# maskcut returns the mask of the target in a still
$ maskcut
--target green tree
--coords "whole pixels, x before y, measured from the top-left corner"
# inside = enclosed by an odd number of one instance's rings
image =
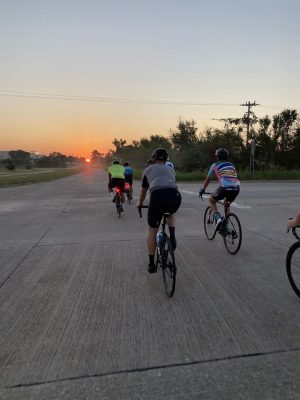
[[[195,145],[198,141],[196,124],[194,120],[189,121],[185,121],[180,119],[177,128],[174,130],[170,130],[170,140],[173,146],[176,150],[181,150],[186,149],[191,146]]]
[[[273,118],[273,130],[274,140],[277,142],[276,161],[279,165],[283,166],[286,168],[290,168],[290,159],[289,154],[293,149],[293,135],[295,134],[295,130],[299,121],[298,118],[298,114],[296,110],[287,109],[276,115]]]
[[[31,164],[31,162],[30,153],[22,150],[12,150],[14,151],[9,151],[9,153],[8,153],[14,165],[19,166],[25,166]]]

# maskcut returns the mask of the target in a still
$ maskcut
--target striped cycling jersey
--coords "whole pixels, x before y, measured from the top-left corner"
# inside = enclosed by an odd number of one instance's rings
[[[217,178],[220,186],[224,188],[229,188],[233,189],[239,187],[240,183],[237,177],[237,173],[235,168],[233,164],[231,162],[225,161],[220,161],[212,164],[208,173],[208,177],[213,177],[211,176],[216,175]]]

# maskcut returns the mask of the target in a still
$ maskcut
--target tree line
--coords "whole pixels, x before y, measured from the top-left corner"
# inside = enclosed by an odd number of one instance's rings
[[[48,156],[44,155],[43,156],[32,153],[22,150],[13,150],[8,152],[9,157],[3,160],[2,161],[2,165],[9,170],[13,170],[17,167],[20,167],[28,169],[37,168],[66,168],[68,165],[73,164],[84,163],[85,159],[82,157],[67,156],[59,152],[51,152]]]
[[[291,109],[287,109],[271,117],[267,116],[249,120],[245,117],[236,119],[223,119],[224,125],[223,129],[213,128],[208,128],[198,134],[198,129],[194,120],[186,120],[180,119],[175,129],[170,129],[168,138],[158,134],[138,140],[134,140],[129,144],[122,138],[113,140],[114,149],[109,150],[105,155],[97,150],[92,151],[91,161],[106,165],[111,162],[113,156],[117,156],[137,168],[143,168],[151,156],[153,150],[158,147],[164,147],[169,153],[170,158],[178,169],[187,172],[200,169],[206,169],[209,164],[215,160],[214,153],[217,148],[224,147],[230,151],[230,159],[240,168],[248,168],[251,151],[254,156],[255,169],[264,170],[275,168],[294,169],[300,169],[300,128],[298,112]]]

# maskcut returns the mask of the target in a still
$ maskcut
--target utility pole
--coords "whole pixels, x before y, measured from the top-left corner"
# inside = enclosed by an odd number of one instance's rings
[[[255,101],[253,102],[248,101],[248,102],[239,105],[243,106],[247,106],[247,110],[245,114],[243,119],[245,120],[247,125],[246,146],[251,148],[249,149],[250,155],[250,172],[254,173],[255,159],[254,154],[255,156],[255,140],[252,136],[250,143],[250,125],[255,121],[256,117],[253,111],[251,111],[251,107],[259,105]],[[252,120],[251,122],[251,118],[252,116]]]

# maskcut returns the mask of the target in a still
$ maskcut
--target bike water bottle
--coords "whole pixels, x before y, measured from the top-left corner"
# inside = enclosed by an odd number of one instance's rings
[[[163,244],[163,236],[162,232],[158,232],[156,236],[156,242],[159,250],[160,250]]]

